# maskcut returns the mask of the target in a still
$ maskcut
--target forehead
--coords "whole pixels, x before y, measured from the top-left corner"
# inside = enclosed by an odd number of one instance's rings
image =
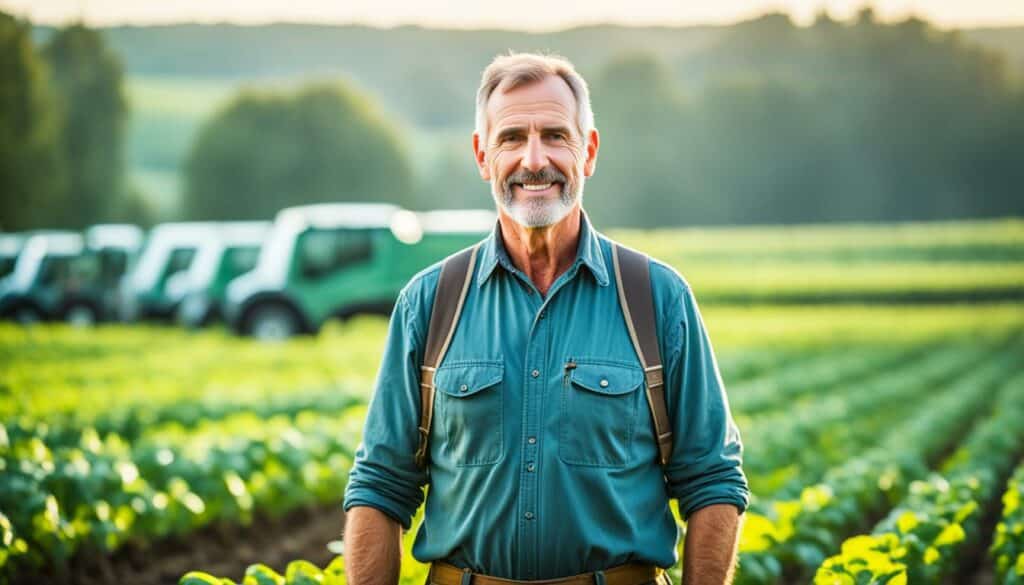
[[[536,123],[548,123],[567,124],[576,118],[576,105],[575,98],[568,84],[558,75],[548,75],[542,80],[526,84],[506,91],[503,83],[494,91],[488,100],[487,109],[488,125],[493,129],[503,126]]]

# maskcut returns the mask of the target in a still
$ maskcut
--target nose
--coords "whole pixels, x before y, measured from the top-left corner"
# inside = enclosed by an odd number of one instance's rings
[[[538,172],[547,166],[548,160],[543,142],[538,135],[530,134],[525,145],[525,151],[522,158],[521,164],[523,168],[532,172]]]

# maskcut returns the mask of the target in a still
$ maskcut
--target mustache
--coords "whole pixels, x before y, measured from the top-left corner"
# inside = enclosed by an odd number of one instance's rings
[[[551,167],[546,167],[536,172],[525,170],[520,170],[510,175],[505,179],[504,184],[506,192],[510,191],[513,184],[532,183],[549,183],[560,182],[564,185],[568,182],[564,174]]]

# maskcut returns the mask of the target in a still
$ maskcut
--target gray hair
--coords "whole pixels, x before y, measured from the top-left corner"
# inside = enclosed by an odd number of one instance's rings
[[[594,116],[591,107],[587,83],[576,71],[571,62],[562,56],[531,53],[512,53],[497,56],[484,71],[476,99],[475,131],[479,136],[482,144],[486,144],[487,124],[487,116],[486,109],[489,98],[499,86],[505,91],[542,80],[549,75],[557,75],[567,83],[575,98],[577,109],[577,125],[585,144],[590,131],[594,128]]]

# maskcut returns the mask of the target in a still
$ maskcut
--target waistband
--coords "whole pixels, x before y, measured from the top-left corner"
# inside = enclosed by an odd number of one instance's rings
[[[542,580],[511,580],[472,572],[468,569],[461,569],[450,564],[442,562],[431,563],[429,581],[431,585],[644,585],[659,578],[665,571],[661,568],[653,565],[633,564],[624,564],[602,571],[590,572],[561,578]]]

